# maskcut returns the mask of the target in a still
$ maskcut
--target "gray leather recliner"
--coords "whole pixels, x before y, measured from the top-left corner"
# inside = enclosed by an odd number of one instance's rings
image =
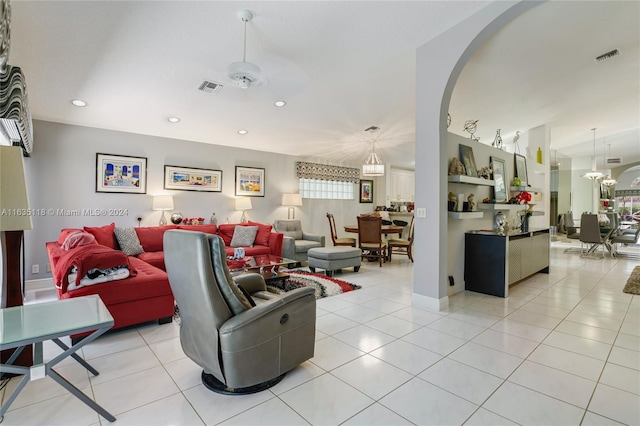
[[[204,385],[214,391],[224,393],[251,393],[263,390],[279,382],[286,372],[314,356],[316,305],[313,288],[296,289],[280,295],[267,292],[262,275],[249,273],[232,277],[227,267],[224,242],[219,236],[192,231],[170,230],[164,233],[164,252],[166,268],[171,288],[180,311],[180,341],[185,354],[203,369],[202,378]],[[256,303],[254,307],[249,299]]]
[[[308,261],[308,256],[307,252],[310,248],[325,247],[325,235],[307,233],[303,231],[300,220],[276,220],[274,223],[274,230],[279,233],[283,233],[282,257],[295,260],[299,262]]]

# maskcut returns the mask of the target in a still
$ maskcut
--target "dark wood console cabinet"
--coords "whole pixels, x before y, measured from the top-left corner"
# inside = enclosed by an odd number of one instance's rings
[[[465,289],[471,291],[502,297],[508,297],[509,286],[525,278],[538,272],[549,273],[549,229],[537,229],[529,232],[506,235],[502,235],[489,231],[470,231],[465,234],[465,252],[464,271]]]

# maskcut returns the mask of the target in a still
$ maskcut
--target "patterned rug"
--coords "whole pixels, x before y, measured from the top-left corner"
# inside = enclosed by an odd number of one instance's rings
[[[285,282],[284,288],[272,286],[267,286],[268,291],[278,294],[281,294],[298,288],[307,287],[314,287],[316,299],[324,298],[351,291],[356,290],[361,288],[361,286],[321,274],[317,274],[301,270],[287,271],[290,276]]]
[[[640,295],[640,266],[636,266],[632,272],[622,292],[636,295]]]

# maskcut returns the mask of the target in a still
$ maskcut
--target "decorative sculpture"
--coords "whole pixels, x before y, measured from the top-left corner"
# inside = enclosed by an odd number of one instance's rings
[[[473,193],[469,195],[467,199],[468,203],[468,211],[474,211],[476,204],[475,200],[475,196]]]
[[[494,221],[495,223],[495,228],[499,235],[504,235],[504,226],[506,221],[506,217],[502,211],[498,211],[495,215]]]
[[[489,166],[485,166],[478,171],[478,176],[485,179],[491,179],[491,169]]]
[[[456,195],[452,192],[449,192],[448,197],[448,207],[449,211],[457,211],[457,199]]]
[[[464,166],[460,160],[455,157],[450,161],[449,165],[449,169],[448,174],[451,175],[466,175]]]
[[[477,122],[480,120],[469,120],[465,122],[464,127],[464,131],[466,131],[471,134],[470,135],[471,140],[478,142],[480,138],[476,138],[475,135],[474,135],[477,129]]]

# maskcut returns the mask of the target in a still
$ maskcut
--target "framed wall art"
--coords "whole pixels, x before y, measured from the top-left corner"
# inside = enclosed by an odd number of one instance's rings
[[[459,152],[460,160],[465,167],[466,174],[467,176],[478,177],[478,175],[474,156],[472,147],[460,144],[459,147]]]
[[[360,179],[360,203],[373,203],[373,190],[374,180],[364,180]]]
[[[494,198],[496,203],[502,203],[507,202],[508,198],[507,189],[507,179],[505,173],[505,160],[503,159],[491,156],[490,158],[491,164],[492,174],[492,178],[495,182],[494,191]]]
[[[97,153],[96,156],[96,192],[146,194],[147,174],[147,158]]]
[[[222,192],[222,171],[166,165],[164,167],[164,188],[169,189],[195,191]]]
[[[521,186],[527,186],[528,182],[527,171],[526,157],[518,154],[514,154],[515,168],[515,177],[519,178],[521,182]]]
[[[236,166],[235,170],[236,174],[235,179],[235,196],[259,196],[263,197],[265,194],[265,168],[259,168]]]

